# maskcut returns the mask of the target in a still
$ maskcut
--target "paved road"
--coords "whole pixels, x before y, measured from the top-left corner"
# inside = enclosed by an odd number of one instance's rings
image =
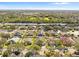
[[[63,25],[64,26],[68,24],[62,23],[38,23],[40,24],[36,23],[0,23],[0,24],[9,25]]]
[[[76,25],[74,26],[79,26],[79,24],[73,24],[61,23],[0,23],[0,24],[11,25],[56,25],[65,26],[70,25],[68,26]]]

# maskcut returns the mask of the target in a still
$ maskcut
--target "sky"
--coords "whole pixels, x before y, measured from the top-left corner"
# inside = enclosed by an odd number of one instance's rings
[[[79,10],[79,2],[0,2],[0,10],[4,9],[4,10],[8,9],[12,9],[19,10],[17,9],[24,10],[30,10],[28,9],[33,10]]]

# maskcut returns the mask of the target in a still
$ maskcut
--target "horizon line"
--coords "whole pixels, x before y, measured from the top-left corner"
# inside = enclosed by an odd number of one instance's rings
[[[51,10],[49,9],[0,9],[1,10]],[[53,10],[79,10],[77,9],[50,9]]]

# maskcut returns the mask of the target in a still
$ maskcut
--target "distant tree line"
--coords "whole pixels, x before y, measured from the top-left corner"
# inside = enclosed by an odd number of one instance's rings
[[[79,12],[73,12],[75,13],[71,12],[67,13],[64,11],[65,12],[61,12],[59,13],[60,12],[55,12],[55,13],[51,11],[52,12],[46,11],[48,12],[40,12],[42,11],[38,12],[37,10],[35,14],[35,10],[33,14],[33,12],[29,12],[23,11],[25,12],[19,11],[14,11],[16,12],[9,11],[11,12],[7,11],[4,11],[6,12],[0,12],[0,22],[3,23],[18,23],[16,22],[20,23],[18,22],[23,23],[28,23],[26,22],[33,23],[79,23],[79,15],[78,17],[79,13]]]

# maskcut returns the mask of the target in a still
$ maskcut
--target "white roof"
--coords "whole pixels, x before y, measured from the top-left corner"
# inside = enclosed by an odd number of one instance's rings
[[[9,41],[12,40],[15,42],[17,42],[21,39],[20,38],[15,36],[16,37],[14,37],[10,39],[9,40]]]
[[[75,32],[72,31],[67,32],[70,34],[73,34],[77,36],[78,34],[79,36],[79,31],[73,31]]]

